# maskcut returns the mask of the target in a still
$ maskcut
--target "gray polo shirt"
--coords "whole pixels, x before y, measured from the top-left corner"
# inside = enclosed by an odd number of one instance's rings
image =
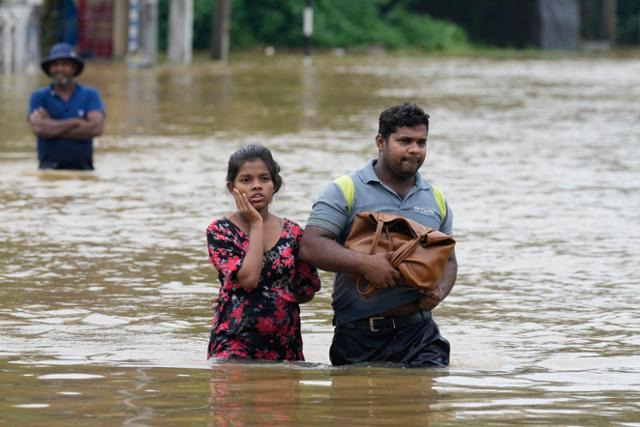
[[[417,222],[452,236],[452,227],[453,213],[445,202],[446,214],[444,220],[441,216],[432,185],[417,172],[415,183],[404,199],[378,179],[373,167],[377,160],[370,160],[363,168],[350,175],[354,183],[355,193],[353,208],[349,211],[347,202],[339,186],[334,182],[328,185],[314,204],[307,224],[325,229],[336,235],[338,243],[344,244],[353,223],[357,211],[379,211],[402,215]],[[356,290],[354,277],[349,274],[340,272],[335,275],[332,303],[336,317],[336,323],[340,324],[375,315],[418,299],[422,295],[412,287],[402,286],[390,289],[378,289],[369,299],[364,299]]]

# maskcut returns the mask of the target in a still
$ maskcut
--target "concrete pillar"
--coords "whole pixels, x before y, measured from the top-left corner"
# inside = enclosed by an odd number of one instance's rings
[[[230,21],[231,5],[230,0],[216,0],[215,5],[215,9],[213,15],[213,31],[212,38],[211,57],[215,60],[226,61],[228,57],[230,38]]]
[[[157,44],[158,30],[158,0],[143,0],[140,21],[140,46],[141,54],[145,59],[148,64],[155,64],[157,61],[157,54],[158,48]]]
[[[579,0],[538,0],[538,10],[540,21],[540,47],[543,49],[573,49],[577,48],[579,41],[580,13],[579,4]]]
[[[13,59],[13,47],[14,21],[12,15],[7,7],[0,6],[0,34],[1,44],[0,49],[1,55],[0,60],[2,63],[2,70],[4,74],[12,73],[14,64]]]
[[[13,35],[13,21],[6,7],[0,6],[0,61],[2,64],[2,72],[5,74],[9,74],[13,69],[13,51],[12,47]]]
[[[28,22],[31,11],[28,6],[15,6],[13,12],[15,21],[14,34],[14,71],[19,72],[24,71],[26,67],[26,61],[27,27]]]
[[[602,7],[603,27],[605,30],[605,36],[608,41],[610,46],[612,47],[616,45],[616,38],[617,16],[617,0],[603,0]]]
[[[39,46],[39,19],[37,19],[37,7],[43,2],[40,0],[4,1],[0,7],[0,33],[2,41],[0,49],[1,55],[2,69],[3,73],[22,72],[37,72],[40,57]]]
[[[169,30],[168,57],[170,62],[189,64],[192,60],[193,17],[193,0],[171,0],[170,5]]]
[[[125,57],[127,53],[127,43],[128,21],[128,0],[114,0],[113,25],[112,43],[113,47],[113,58],[121,59]]]

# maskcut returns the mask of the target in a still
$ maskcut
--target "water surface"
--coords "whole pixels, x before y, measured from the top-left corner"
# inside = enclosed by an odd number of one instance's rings
[[[589,57],[520,59],[357,57],[318,56],[311,67],[292,55],[266,58],[238,57],[227,66],[208,63],[132,70],[121,64],[89,63],[80,81],[100,88],[108,108],[106,134],[97,141],[94,173],[36,171],[34,140],[25,121],[28,93],[46,82],[41,76],[0,76],[0,420],[13,425],[266,425],[440,425],[455,424],[640,425],[640,319],[638,315],[640,280],[640,58]],[[217,275],[207,258],[204,230],[211,220],[232,211],[232,199],[223,188],[227,156],[242,144],[257,142],[269,146],[282,166],[285,184],[272,210],[304,224],[314,198],[329,181],[358,167],[375,154],[374,138],[380,110],[405,100],[417,101],[432,115],[427,160],[421,171],[443,189],[454,211],[459,274],[453,293],[433,314],[452,345],[452,366],[443,370],[408,370],[389,367],[330,368],[327,351],[331,340],[331,274],[322,273],[324,290],[302,309],[306,364],[208,364],[204,358],[211,316],[210,299],[217,295]]]

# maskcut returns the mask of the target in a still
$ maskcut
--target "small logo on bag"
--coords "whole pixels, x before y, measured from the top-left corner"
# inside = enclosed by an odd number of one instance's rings
[[[414,206],[413,210],[417,213],[428,216],[432,216],[435,217],[436,215],[434,210],[425,208],[424,207]]]

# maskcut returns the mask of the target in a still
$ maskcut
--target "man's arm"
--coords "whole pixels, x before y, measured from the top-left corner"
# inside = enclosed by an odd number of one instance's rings
[[[381,253],[370,255],[361,253],[347,249],[335,241],[336,236],[331,232],[320,227],[312,226],[307,226],[303,236],[300,251],[300,255],[302,259],[323,270],[356,274],[360,274],[375,287],[382,288],[394,287],[401,282],[401,275],[396,269],[392,267],[389,261],[391,253]]]
[[[48,139],[59,137],[64,133],[69,131],[81,124],[82,119],[76,118],[60,120],[51,119],[48,113],[43,107],[39,107],[30,114],[28,119],[31,128],[34,134],[41,138]]]
[[[102,134],[104,123],[104,114],[99,111],[90,111],[87,115],[86,119],[80,119],[80,123],[76,126],[62,133],[60,137],[68,139],[83,140],[94,138]]]
[[[454,249],[451,253],[444,268],[442,277],[436,288],[419,299],[419,308],[426,310],[430,310],[434,308],[443,301],[452,289],[457,277],[457,268],[458,270],[457,260]]]

